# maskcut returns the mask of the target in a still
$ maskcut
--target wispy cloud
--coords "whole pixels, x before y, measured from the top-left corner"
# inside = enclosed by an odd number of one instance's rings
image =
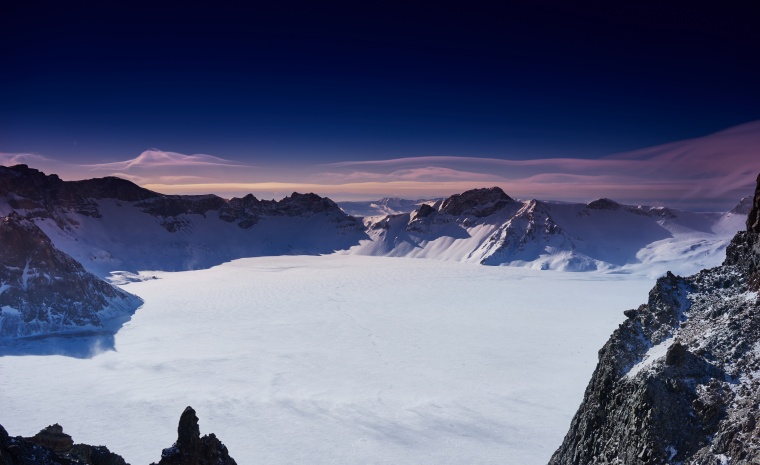
[[[115,170],[123,172],[128,172],[132,170],[164,168],[176,169],[191,168],[222,167],[240,168],[241,167],[250,168],[251,166],[210,155],[202,154],[186,155],[174,152],[163,151],[156,149],[151,149],[145,151],[135,158],[130,160],[116,162],[82,165],[86,168],[96,171],[111,171]]]
[[[168,193],[216,193],[224,196],[243,195],[250,192],[267,198],[287,195],[294,191],[309,191],[339,199],[370,199],[388,196],[417,198],[449,195],[475,187],[500,186],[512,197],[583,201],[604,197],[635,204],[663,204],[683,207],[728,209],[741,197],[752,193],[756,176],[760,169],[760,121],[708,136],[596,159],[570,158],[551,158],[524,160],[448,156],[414,157],[380,160],[363,160],[305,166],[273,161],[264,166],[257,166],[204,154],[187,155],[155,149],[145,151],[136,158],[118,162],[82,165],[64,164],[38,154],[20,153],[0,153],[0,164],[24,163],[59,174],[67,174],[67,179],[112,175],[125,178],[156,191]]]
[[[10,153],[0,152],[0,165],[9,166],[20,164],[35,165],[42,163],[48,163],[53,161],[52,159],[33,153]]]
[[[325,173],[314,175],[314,180],[328,180],[332,183],[351,182],[387,182],[413,180],[419,183],[435,183],[445,180],[473,186],[491,183],[503,187],[513,196],[585,201],[604,196],[631,203],[662,203],[687,207],[709,207],[722,208],[753,192],[755,180],[760,168],[760,121],[708,136],[596,159],[568,158],[550,158],[526,160],[510,160],[446,156],[401,158],[388,160],[348,161],[315,167]]]

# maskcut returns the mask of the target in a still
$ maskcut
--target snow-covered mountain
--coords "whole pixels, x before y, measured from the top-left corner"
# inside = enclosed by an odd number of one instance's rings
[[[331,253],[357,243],[365,235],[361,221],[345,214],[332,200],[312,194],[293,194],[280,201],[259,200],[252,195],[227,200],[214,195],[178,196],[160,194],[140,187],[129,181],[113,177],[68,182],[23,165],[0,167],[0,214],[7,214],[13,211],[33,221],[62,250],[78,261],[89,271],[104,277],[115,271],[167,270],[172,271],[206,268],[237,258],[266,255]]]
[[[386,197],[379,200],[369,201],[348,201],[338,202],[338,204],[347,214],[358,217],[374,217],[407,213],[417,210],[421,205],[426,204],[431,205],[442,199],[424,199],[412,200],[395,197]]]
[[[54,247],[49,238],[31,221],[13,212],[0,220],[0,320],[0,338],[92,331],[116,331],[128,320],[142,301],[138,298],[119,289],[86,272],[78,262]]]
[[[480,263],[487,265],[506,265],[570,271],[646,269],[649,273],[660,274],[669,269],[697,269],[718,264],[731,237],[741,228],[746,218],[746,199],[728,213],[695,213],[666,208],[622,205],[608,199],[601,199],[585,204],[569,204],[535,200],[515,201],[497,187],[467,191],[431,205],[423,205],[413,212],[387,216],[368,224],[369,239],[347,251],[352,254],[417,257]]]
[[[179,196],[158,194],[116,177],[67,182],[20,164],[11,168],[0,167],[0,215],[14,211],[35,223],[62,250],[98,276],[106,277],[119,270],[118,279],[128,279],[131,273],[148,270],[174,271],[207,268],[236,258],[271,255],[339,253],[425,258],[570,271],[640,271],[659,276],[667,270],[691,272],[720,263],[727,243],[745,221],[747,206],[742,203],[727,213],[696,213],[665,208],[622,205],[605,198],[584,205],[534,200],[516,201],[498,188],[476,189],[436,201],[408,201],[387,198],[375,205],[388,209],[416,207],[410,212],[365,218],[365,222],[347,214],[332,200],[312,194],[293,194],[280,201],[257,200],[253,195],[226,200],[214,195]]]

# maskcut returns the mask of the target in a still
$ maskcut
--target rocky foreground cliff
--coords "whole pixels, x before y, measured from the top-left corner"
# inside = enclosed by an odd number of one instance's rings
[[[15,212],[0,219],[0,311],[0,339],[87,331],[96,332],[118,330],[142,303],[142,300],[103,281],[85,270],[80,263],[55,247],[50,240],[34,223]]]
[[[71,436],[64,433],[61,425],[55,424],[45,428],[34,436],[29,438],[9,436],[5,429],[0,425],[0,465],[128,465],[122,457],[103,446],[94,446],[83,444],[75,444]],[[187,407],[180,417],[178,428],[178,439],[172,446],[162,451],[160,461],[150,465],[236,465],[235,460],[230,456],[226,447],[213,433],[201,437],[196,413],[192,407]]]
[[[658,280],[645,305],[625,312],[627,319],[615,332],[599,353],[599,362],[563,443],[550,460],[550,465],[585,465],[598,464],[651,465],[658,464],[739,465],[760,463],[760,277],[760,180],[758,176],[758,185],[747,221],[747,230],[737,234],[728,247],[724,264],[686,278],[670,274]]]

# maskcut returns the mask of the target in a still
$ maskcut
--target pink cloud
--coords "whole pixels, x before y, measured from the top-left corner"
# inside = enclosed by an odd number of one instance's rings
[[[174,152],[168,152],[155,149],[151,149],[143,152],[137,157],[133,159],[124,161],[98,164],[83,165],[93,170],[120,170],[125,171],[142,168],[171,167],[169,168],[218,166],[229,167],[250,167],[250,165],[246,165],[210,155],[202,154],[186,155]]]
[[[39,154],[31,153],[10,153],[0,152],[0,165],[9,166],[20,164],[35,165],[42,163],[51,162],[52,160]]]
[[[421,182],[435,182],[435,176],[424,177],[424,173],[449,173],[450,179],[482,186],[484,182],[493,181],[506,188],[509,194],[518,197],[533,197],[585,201],[604,196],[631,203],[667,203],[675,205],[720,205],[729,207],[740,198],[753,192],[756,178],[760,168],[760,122],[755,122],[703,137],[596,159],[551,158],[527,160],[509,160],[444,156],[331,163],[331,182],[341,182],[341,175],[346,179],[381,179],[387,182],[398,180],[415,179]],[[407,177],[405,173],[419,173],[418,177]]]

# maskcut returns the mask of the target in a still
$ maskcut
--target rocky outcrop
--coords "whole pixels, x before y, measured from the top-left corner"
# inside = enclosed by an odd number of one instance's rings
[[[606,198],[602,198],[591,202],[587,204],[587,208],[594,210],[617,210],[621,208],[620,204],[610,199]]]
[[[74,444],[71,436],[63,432],[63,428],[57,423],[43,429],[34,436],[26,439],[35,444],[51,449],[58,454],[70,452]]]
[[[0,323],[0,338],[9,337],[35,336],[86,331],[114,331],[127,321],[142,302],[139,298],[114,287],[85,271],[82,265],[55,247],[47,236],[32,222],[13,212],[0,220]]]
[[[111,198],[123,201],[141,201],[160,196],[158,193],[142,188],[127,180],[111,177],[78,181],[63,181],[56,174],[48,175],[22,164],[9,167],[0,166],[0,197],[5,197],[11,208],[24,212],[24,216],[31,218],[50,218],[61,223],[60,212],[71,212],[92,217],[101,217],[95,199]],[[64,222],[60,226],[65,227]]]
[[[469,190],[459,194],[453,195],[443,201],[440,208],[441,212],[454,216],[467,215],[477,217],[483,217],[488,216],[505,207],[515,202],[512,198],[507,195],[503,190],[497,187],[487,188]]]
[[[226,222],[234,222],[244,229],[250,228],[263,216],[300,216],[327,212],[337,214],[347,221],[359,222],[348,216],[331,200],[312,193],[306,194],[295,193],[279,201],[258,200],[250,194],[242,198],[224,199],[215,195],[165,195],[145,189],[129,181],[115,177],[108,177],[77,181],[63,181],[56,174],[48,175],[25,165],[17,165],[9,167],[0,166],[0,198],[5,198],[9,206],[28,218],[51,218],[63,230],[69,222],[65,214],[74,213],[96,218],[102,217],[97,200],[107,199],[133,203],[145,213],[163,219],[161,224],[170,232],[180,231],[187,223],[182,220],[181,215],[206,215],[212,212],[218,212],[219,217]]]
[[[741,199],[739,203],[733,208],[728,212],[732,214],[748,215],[752,208],[754,200],[752,196],[748,196]]]
[[[747,226],[747,232],[749,233],[760,234],[760,197],[756,194],[754,197],[750,211],[748,215]],[[758,177],[758,183],[760,186],[760,174]]]
[[[582,404],[572,421],[567,435],[549,465],[623,464],[628,465],[681,464],[760,464],[760,303],[760,177],[747,223],[747,231],[738,233],[728,247],[724,265],[685,278],[670,274],[660,279],[650,293],[647,304],[625,312],[627,319],[599,352],[599,362],[584,395]]]
[[[75,444],[70,436],[64,433],[61,425],[55,424],[45,428],[31,438],[10,437],[5,429],[0,424],[0,465],[128,465],[122,457],[103,446],[94,446],[83,444]],[[213,433],[202,437],[200,435],[197,416],[191,407],[187,407],[181,416],[178,429],[178,441],[170,448],[164,449],[159,465],[237,465],[229,455],[227,448]]]
[[[295,192],[279,201],[269,200],[259,200],[250,193],[242,198],[233,198],[226,202],[219,210],[219,217],[224,221],[237,223],[240,228],[247,229],[258,223],[263,216],[285,216],[292,217],[317,214],[321,213],[332,214],[340,221],[351,223],[359,227],[360,222],[352,217],[345,215],[338,205],[328,198],[322,197],[312,193],[301,194]]]
[[[163,450],[161,459],[157,465],[236,465],[235,459],[231,458],[225,445],[212,433],[201,437],[196,412],[189,405],[181,416],[178,427],[178,438],[172,447]]]
[[[61,425],[55,424],[44,429],[31,438],[15,437],[10,437],[5,429],[0,424],[0,465],[128,465],[121,456],[111,452],[104,446],[94,446],[83,444],[74,444],[71,436],[64,433]]]

